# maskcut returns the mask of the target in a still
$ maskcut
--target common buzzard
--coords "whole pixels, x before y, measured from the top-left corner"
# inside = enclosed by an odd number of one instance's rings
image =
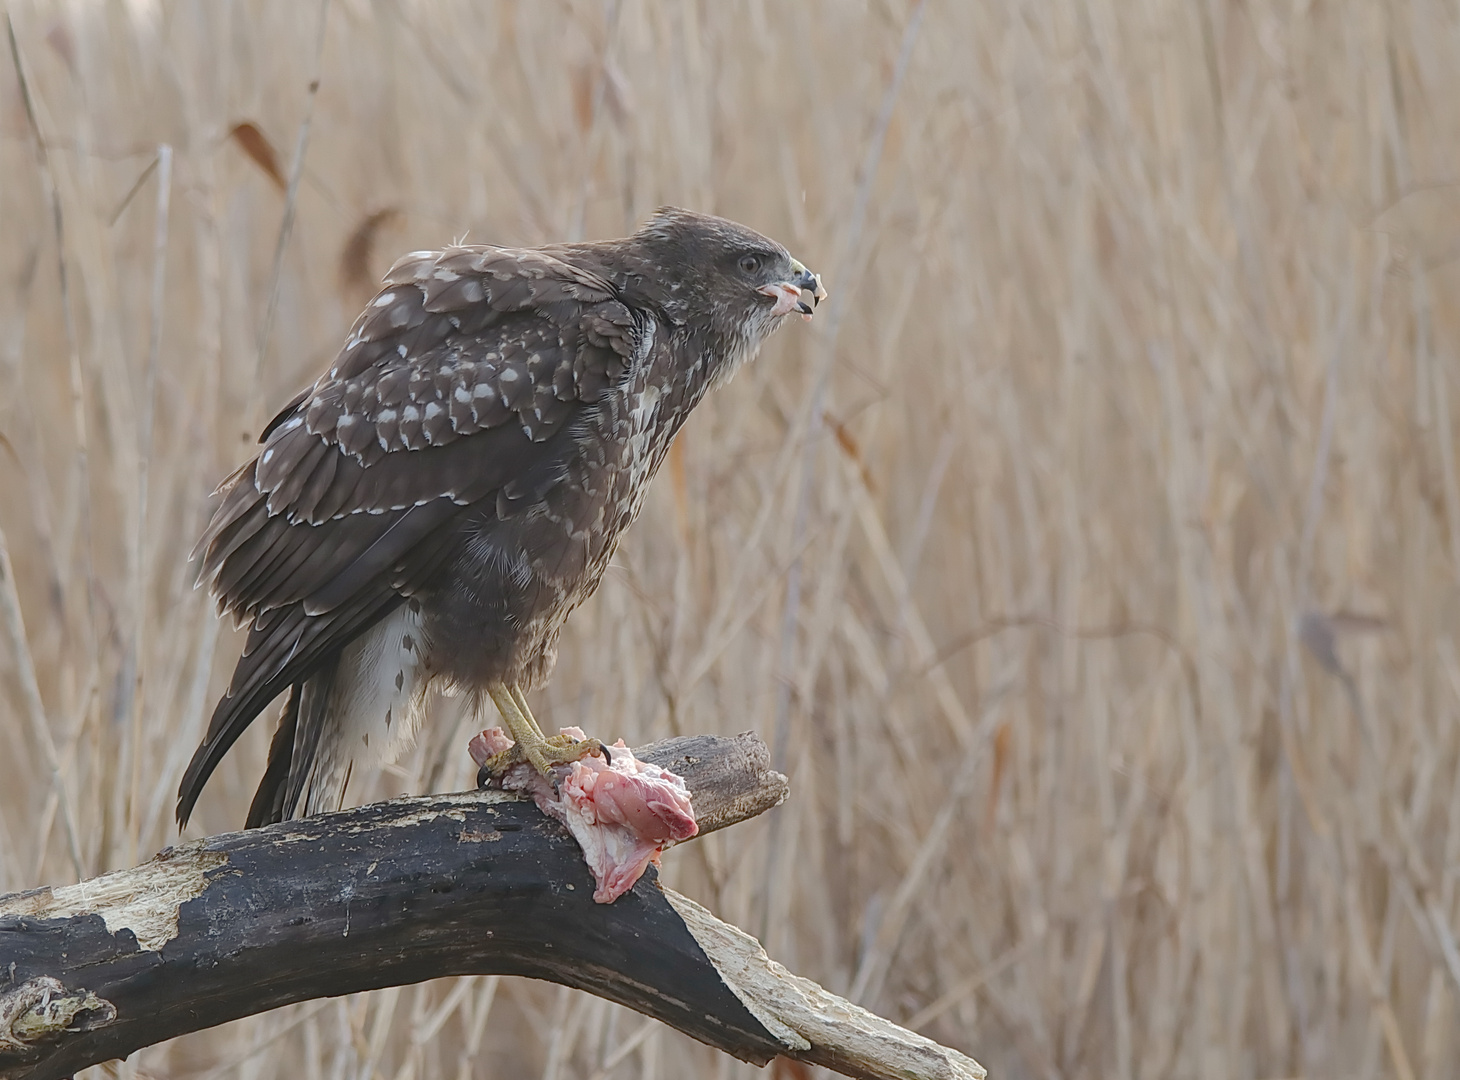
[[[284,408],[261,433],[262,452],[222,483],[221,501],[194,554],[221,609],[250,627],[242,656],[181,783],[176,817],[185,824],[209,775],[243,730],[280,694],[288,695],[247,827],[339,807],[353,768],[388,762],[413,741],[426,691],[433,683],[492,697],[522,755],[541,771],[600,749],[598,742],[543,737],[523,696],[549,676],[564,619],[594,590],[673,438],[695,405],[753,355],[784,319],[826,296],[819,280],[778,243],[726,219],[666,207],[628,239],[530,249],[467,245],[411,253],[395,263],[330,369]]]

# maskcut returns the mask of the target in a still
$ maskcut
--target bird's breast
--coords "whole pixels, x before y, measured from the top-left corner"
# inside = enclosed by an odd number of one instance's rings
[[[454,659],[440,665],[455,682],[480,685],[495,680],[533,686],[551,669],[556,639],[570,613],[596,590],[622,536],[642,508],[646,493],[683,419],[699,395],[686,393],[685,371],[660,370],[651,362],[633,370],[586,411],[560,464],[560,478],[535,502],[502,516],[489,503],[469,533],[452,574],[455,586],[438,592],[432,603],[435,641],[448,643]],[[462,669],[462,661],[469,656],[471,672]]]

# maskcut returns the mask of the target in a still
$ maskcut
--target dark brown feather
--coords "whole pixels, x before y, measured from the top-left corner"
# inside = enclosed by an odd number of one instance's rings
[[[671,210],[627,240],[531,250],[468,246],[408,254],[393,265],[330,368],[265,427],[259,456],[230,477],[196,554],[222,609],[252,624],[227,695],[219,702],[179,789],[178,820],[185,822],[206,779],[241,732],[279,693],[291,693],[248,823],[275,819],[338,789],[352,758],[320,753],[337,679],[359,677],[340,652],[409,601],[403,619],[436,642],[428,657],[411,630],[389,647],[417,656],[425,675],[479,688],[494,682],[531,688],[550,667],[562,618],[595,589],[615,545],[685,416],[709,386],[713,363],[734,369],[773,326],[766,289],[795,265],[780,246],[731,222]],[[748,281],[735,269],[748,251],[780,277]]]
[[[293,749],[298,722],[302,684],[294,684],[291,688],[277,729],[271,742],[266,770],[251,804],[244,828],[253,828],[281,820],[283,809],[283,797],[293,757]]]
[[[585,300],[620,309],[605,283],[576,271],[555,288],[545,277],[566,267],[556,260],[534,257],[520,267],[510,255],[493,249],[457,249],[399,261],[387,278],[388,286],[362,315],[333,369],[276,416],[265,431],[260,456],[236,475],[200,544],[203,571],[224,609],[248,616],[254,623],[227,696],[221,701],[180,791],[179,814],[185,818],[205,780],[230,744],[275,695],[302,679],[402,600],[403,591],[430,575],[448,544],[451,520],[510,481],[522,494],[544,491],[562,469],[543,460],[542,444],[567,426],[574,406],[557,400],[551,372],[584,366],[581,346],[566,349],[564,328],[530,307],[535,296]],[[589,361],[604,370],[622,369],[633,342],[603,337],[597,351],[611,354]],[[530,366],[546,374],[556,409],[535,413]],[[452,311],[482,308],[468,338],[453,323]],[[635,324],[621,309],[599,320],[626,332]],[[563,309],[559,320],[582,315]]]

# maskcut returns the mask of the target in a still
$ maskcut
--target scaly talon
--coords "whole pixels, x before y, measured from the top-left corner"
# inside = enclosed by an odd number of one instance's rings
[[[512,766],[529,761],[541,775],[551,779],[554,767],[573,763],[596,752],[611,763],[610,751],[596,739],[576,740],[564,735],[544,738],[540,744],[515,743],[490,758],[480,767],[477,779],[477,788],[485,788],[491,780],[499,780]]]
[[[489,758],[480,767],[477,779],[478,788],[486,788],[490,780],[499,780],[511,767],[528,759],[520,743],[515,743]]]
[[[603,749],[600,741],[594,738],[575,740],[565,734],[543,738],[539,744],[525,746],[523,752],[542,775],[549,776],[554,766],[571,764],[595,753],[601,754]]]

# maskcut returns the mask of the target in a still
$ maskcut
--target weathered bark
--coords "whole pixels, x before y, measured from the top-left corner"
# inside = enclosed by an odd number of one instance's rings
[[[397,800],[240,833],[223,834],[164,851],[146,864],[78,884],[0,897],[0,1078],[56,1079],[162,1040],[290,1003],[463,973],[528,975],[580,988],[644,1012],[735,1056],[762,1063],[781,1053],[863,1077],[982,1077],[977,1063],[859,1009],[773,964],[753,939],[659,885],[653,870],[613,905],[594,904],[592,879],[572,838],[531,804],[496,791]],[[785,798],[786,779],[768,768],[764,745],[754,736],[670,740],[635,752],[686,777],[703,834],[758,814]]]

